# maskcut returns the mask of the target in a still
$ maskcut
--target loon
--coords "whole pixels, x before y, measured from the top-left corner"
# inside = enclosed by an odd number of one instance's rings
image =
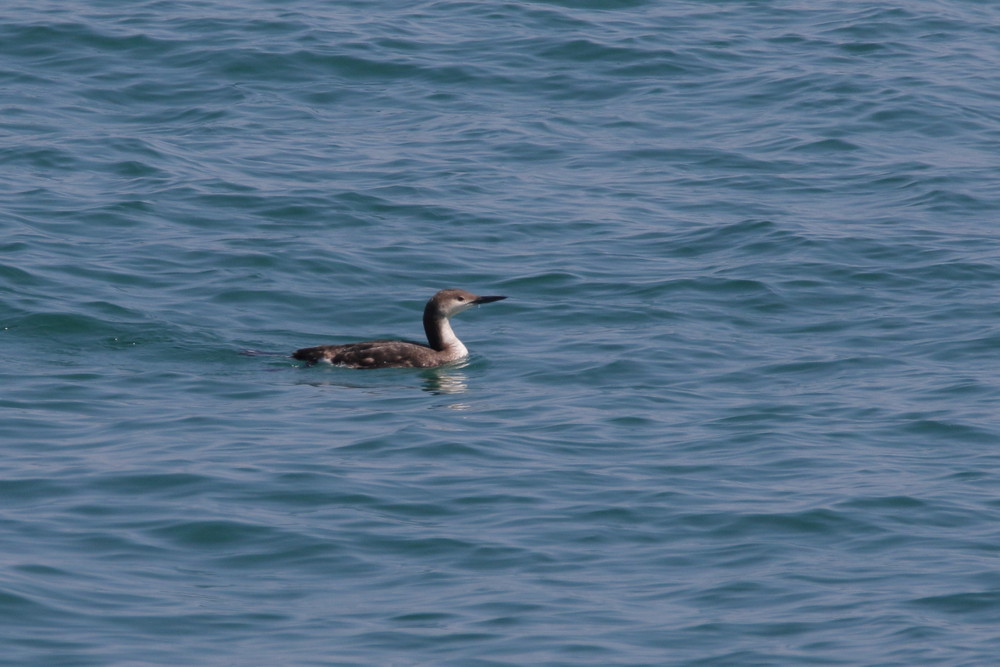
[[[309,366],[322,362],[358,369],[391,368],[430,368],[459,360],[467,356],[468,350],[455,334],[450,325],[449,318],[476,305],[503,300],[507,296],[478,296],[462,289],[445,289],[436,293],[426,304],[423,316],[423,324],[428,344],[398,340],[377,340],[337,345],[324,345],[300,349],[291,354],[294,359],[305,361]]]

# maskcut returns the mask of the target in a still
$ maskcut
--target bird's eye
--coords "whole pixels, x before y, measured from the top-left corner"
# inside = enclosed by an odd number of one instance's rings
[[[465,300],[464,297],[458,295],[457,300],[460,301],[460,302]]]

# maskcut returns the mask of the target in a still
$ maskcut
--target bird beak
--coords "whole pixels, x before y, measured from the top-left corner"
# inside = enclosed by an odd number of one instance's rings
[[[497,301],[502,300],[508,298],[505,296],[481,296],[476,298],[473,302],[473,304],[478,305]]]

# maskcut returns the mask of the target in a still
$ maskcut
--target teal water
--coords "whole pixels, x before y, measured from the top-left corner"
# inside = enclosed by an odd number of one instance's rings
[[[0,16],[0,663],[14,665],[268,665],[427,664],[982,665],[1000,653],[1000,312],[1000,5],[972,0],[896,2],[265,2],[62,1],[9,2]],[[511,298],[459,316],[454,326],[473,354],[465,365],[430,371],[305,368],[285,357],[241,355],[377,337],[420,337],[420,308],[436,289],[454,286]]]

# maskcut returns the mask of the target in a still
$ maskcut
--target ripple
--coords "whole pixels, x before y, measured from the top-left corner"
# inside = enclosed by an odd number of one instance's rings
[[[996,11],[990,6],[747,7],[594,2],[211,5],[200,14],[155,0],[118,7],[22,4],[0,23],[5,49],[1,157],[13,169],[0,189],[0,334],[6,513],[0,526],[6,658],[19,664],[197,663],[304,663],[332,655],[347,662],[643,663],[840,663],[985,663],[994,657],[995,523],[996,281]],[[505,311],[463,315],[454,328],[474,353],[461,367],[425,373],[302,369],[280,354],[310,341],[419,336],[421,307],[432,291],[451,285],[511,296]]]

